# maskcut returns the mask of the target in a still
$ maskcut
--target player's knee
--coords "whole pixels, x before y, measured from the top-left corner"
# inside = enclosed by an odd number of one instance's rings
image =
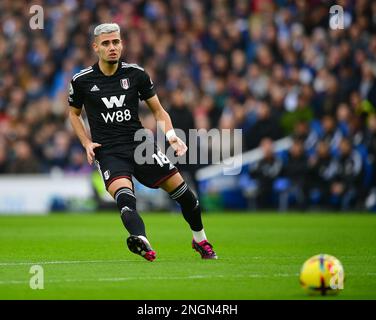
[[[116,201],[119,210],[121,214],[122,215],[127,213],[136,211],[136,198],[133,192],[130,188],[126,187],[123,187],[119,189],[114,193],[114,198]]]
[[[121,178],[117,177],[119,178],[114,178],[113,181],[112,181],[105,183],[106,189],[110,194],[114,199],[115,197],[117,192],[124,188],[129,188],[132,192],[133,183],[127,178]]]

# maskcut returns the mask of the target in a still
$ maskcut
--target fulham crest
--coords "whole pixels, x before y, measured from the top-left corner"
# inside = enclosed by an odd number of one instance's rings
[[[120,82],[122,88],[126,90],[130,87],[130,83],[129,78],[124,78],[126,79],[121,79]]]

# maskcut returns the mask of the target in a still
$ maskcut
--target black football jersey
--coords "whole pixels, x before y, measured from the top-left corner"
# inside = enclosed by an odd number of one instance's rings
[[[120,147],[123,150],[128,147],[134,146],[134,135],[137,130],[143,128],[138,116],[138,108],[139,100],[145,100],[150,98],[155,95],[154,86],[149,76],[144,69],[136,64],[130,64],[120,61],[117,70],[113,75],[109,76],[104,75],[100,69],[97,63],[90,67],[82,70],[73,76],[69,88],[69,105],[76,108],[80,108],[84,107],[87,115],[93,142],[102,143],[102,149],[112,149]]]

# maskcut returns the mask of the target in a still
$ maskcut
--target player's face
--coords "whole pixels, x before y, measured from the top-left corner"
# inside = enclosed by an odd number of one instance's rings
[[[122,48],[122,43],[120,37],[120,33],[116,32],[106,34],[102,34],[96,37],[93,47],[94,51],[99,55],[99,59],[111,64],[114,64],[118,62],[120,58],[123,47]]]

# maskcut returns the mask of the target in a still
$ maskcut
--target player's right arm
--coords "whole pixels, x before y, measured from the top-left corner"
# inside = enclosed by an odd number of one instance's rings
[[[71,106],[69,112],[69,119],[75,133],[79,139],[81,143],[85,149],[86,150],[87,160],[90,165],[93,163],[95,155],[94,150],[96,148],[101,146],[102,145],[91,141],[86,132],[83,120],[81,116],[81,108],[77,108]]]
[[[89,137],[86,131],[84,123],[81,115],[83,103],[84,99],[79,87],[77,83],[72,80],[69,87],[69,96],[68,101],[70,106],[69,111],[68,117],[71,124],[75,133],[79,139],[82,145],[86,149],[87,160],[90,165],[93,163],[95,155],[94,149],[101,146],[101,145],[92,141]]]

